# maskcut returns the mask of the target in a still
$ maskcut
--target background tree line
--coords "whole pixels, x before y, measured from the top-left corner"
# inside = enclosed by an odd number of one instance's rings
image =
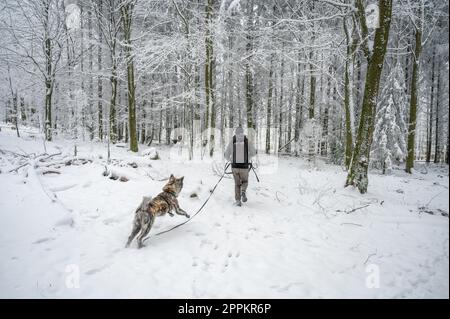
[[[196,157],[194,144],[201,142],[203,156],[214,156],[227,139],[224,128],[240,125],[254,129],[259,152],[325,158],[331,163],[343,165],[349,171],[347,185],[355,185],[364,193],[367,189],[367,171],[371,166],[387,174],[396,165],[402,165],[407,172],[412,172],[415,160],[449,162],[448,102],[448,1],[414,0],[260,0],[154,0],[41,0],[2,0],[0,6],[1,114],[3,121],[11,123],[19,135],[21,125],[39,127],[48,141],[58,135],[74,139],[128,143],[130,150],[136,152],[139,144],[171,144],[180,136],[189,150],[190,158]]]

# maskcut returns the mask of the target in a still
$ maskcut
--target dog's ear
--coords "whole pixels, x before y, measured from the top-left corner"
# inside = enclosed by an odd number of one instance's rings
[[[175,178],[173,174],[171,174],[169,180],[171,182],[173,182]]]
[[[179,179],[182,183],[184,180],[184,176],[183,176]]]

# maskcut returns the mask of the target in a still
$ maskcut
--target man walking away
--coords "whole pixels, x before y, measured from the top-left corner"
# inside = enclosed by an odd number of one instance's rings
[[[257,154],[252,143],[249,143],[247,138],[244,134],[243,128],[240,125],[236,130],[232,140],[228,145],[224,155],[227,160],[231,162],[233,175],[235,184],[235,206],[241,206],[241,200],[246,203],[247,199],[246,192],[248,185],[249,170],[251,169],[250,159]]]

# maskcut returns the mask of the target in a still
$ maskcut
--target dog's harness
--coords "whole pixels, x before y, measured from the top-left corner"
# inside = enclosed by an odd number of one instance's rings
[[[172,205],[166,197],[166,196],[160,194],[160,195],[157,196],[162,199],[169,207],[169,208],[173,206]],[[150,214],[149,209],[152,205],[152,202],[150,201],[145,209],[146,212]],[[168,193],[175,198],[177,197],[175,192],[170,191],[166,191],[164,192]]]

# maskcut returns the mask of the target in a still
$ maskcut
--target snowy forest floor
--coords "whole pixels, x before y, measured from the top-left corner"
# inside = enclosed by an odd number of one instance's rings
[[[411,176],[398,169],[390,175],[370,174],[369,192],[362,196],[355,189],[343,187],[346,175],[342,168],[318,161],[314,167],[303,159],[286,157],[280,158],[277,171],[272,174],[260,174],[261,183],[257,183],[252,173],[248,192],[249,202],[240,208],[233,206],[233,181],[229,178],[224,179],[201,214],[187,224],[164,235],[150,238],[145,248],[138,250],[135,241],[129,249],[123,248],[131,229],[134,211],[144,195],[153,196],[159,193],[170,173],[185,177],[184,188],[179,197],[180,206],[192,214],[199,208],[218,179],[210,164],[169,162],[167,147],[157,147],[161,160],[150,160],[147,156],[131,154],[124,148],[112,147],[112,156],[117,170],[130,178],[126,183],[103,176],[106,148],[104,143],[78,142],[78,160],[67,166],[63,163],[73,156],[73,141],[58,139],[46,143],[47,154],[62,153],[52,157],[40,156],[33,163],[30,154],[44,154],[43,139],[32,131],[22,130],[22,138],[17,138],[13,130],[3,127],[0,133],[0,286],[0,298],[7,298],[248,298],[449,298],[449,189],[448,166],[418,164],[418,170]],[[150,235],[186,220],[182,216],[157,218]],[[25,161],[31,164],[9,173]],[[138,164],[137,168],[127,166],[131,162]],[[197,198],[189,196],[194,192],[198,194]]]

